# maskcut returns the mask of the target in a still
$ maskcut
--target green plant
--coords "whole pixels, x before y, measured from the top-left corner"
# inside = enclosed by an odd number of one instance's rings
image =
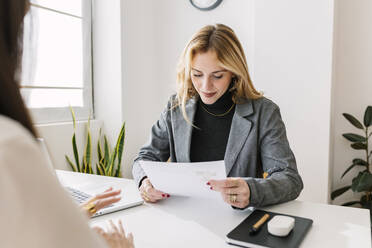
[[[124,146],[125,136],[125,121],[122,126],[115,146],[113,150],[111,151],[106,135],[103,135],[104,142],[104,146],[103,150],[101,144],[102,135],[102,131],[100,128],[99,135],[97,145],[97,153],[98,163],[96,163],[96,174],[100,175],[117,177],[121,177],[121,164]],[[81,164],[79,161],[79,153],[77,148],[76,137],[76,121],[75,114],[71,106],[70,109],[73,121],[74,131],[72,138],[72,143],[75,165],[72,161],[66,154],[65,156],[66,160],[70,166],[73,171],[78,172],[85,173],[94,174],[92,167],[92,146],[90,126],[90,118],[88,119],[87,128],[87,137],[86,141],[85,150]]]
[[[71,168],[74,172],[77,172],[93,174],[92,165],[91,167],[92,159],[91,135],[90,130],[90,117],[89,117],[87,125],[87,137],[85,149],[81,164],[79,161],[79,153],[77,148],[76,137],[76,119],[75,114],[72,108],[73,107],[70,107],[70,111],[72,116],[73,122],[74,132],[72,138],[72,144],[75,162],[75,164],[72,162],[70,158],[66,155],[65,156],[66,159]]]
[[[121,177],[121,164],[124,145],[125,135],[125,121],[122,126],[115,146],[113,151],[111,153],[108,143],[106,135],[103,135],[104,143],[104,150],[102,150],[101,141],[101,130],[100,128],[99,137],[97,144],[98,163],[96,165],[96,171],[98,175]]]
[[[358,173],[352,180],[351,185],[340,188],[336,190],[331,193],[331,198],[332,200],[341,195],[350,189],[354,192],[364,192],[359,201],[351,201],[341,204],[344,206],[348,206],[358,204],[365,208],[372,210],[372,196],[371,198],[372,190],[372,176],[370,166],[372,163],[372,149],[370,152],[368,143],[371,136],[372,136],[372,132],[369,133],[369,129],[372,125],[372,106],[368,106],[365,111],[363,124],[353,116],[349,114],[345,113],[343,115],[353,126],[363,131],[363,136],[358,134],[352,133],[347,133],[343,134],[343,137],[352,142],[351,146],[353,149],[363,151],[365,154],[365,159],[359,158],[353,159],[352,163],[344,172],[341,177],[342,178],[349,172],[354,168],[362,168],[363,170]]]

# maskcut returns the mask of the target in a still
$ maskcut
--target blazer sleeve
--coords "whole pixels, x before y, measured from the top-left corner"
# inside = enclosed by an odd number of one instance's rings
[[[292,200],[298,197],[303,187],[303,182],[298,172],[294,155],[290,148],[286,133],[286,129],[281,117],[280,111],[278,106],[271,102],[262,109],[262,112],[260,132],[259,138],[260,156],[262,164],[262,170],[268,174],[267,178],[246,178],[246,182],[248,183],[251,193],[250,200],[250,206],[254,206],[256,207],[280,203]]]
[[[141,148],[137,157],[135,158],[132,170],[133,177],[136,182],[138,187],[139,187],[142,181],[146,176],[146,175],[139,162],[139,161],[143,160],[152,161],[162,161],[164,162],[168,160],[170,155],[169,136],[169,132],[166,119],[170,110],[169,109],[170,101],[167,107],[161,114],[159,120],[152,126],[150,136],[146,144]]]

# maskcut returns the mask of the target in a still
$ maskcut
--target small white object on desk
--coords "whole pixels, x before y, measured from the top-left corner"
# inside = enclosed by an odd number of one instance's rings
[[[280,215],[275,215],[268,223],[268,232],[273,235],[283,237],[288,235],[289,233],[293,228],[295,223],[295,219],[291,217]]]

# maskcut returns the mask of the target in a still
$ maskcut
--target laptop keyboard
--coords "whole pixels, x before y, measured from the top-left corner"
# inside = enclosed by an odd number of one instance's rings
[[[69,187],[65,187],[70,194],[71,196],[78,204],[82,204],[83,203],[92,197],[92,196],[86,193],[81,191],[74,188]],[[103,209],[114,206],[114,204],[111,204],[102,208]],[[97,212],[94,216],[96,216],[101,215]]]
[[[92,196],[86,193],[76,189],[69,187],[65,187],[68,191],[72,197],[76,202],[80,204],[84,202],[90,198],[92,197]]]

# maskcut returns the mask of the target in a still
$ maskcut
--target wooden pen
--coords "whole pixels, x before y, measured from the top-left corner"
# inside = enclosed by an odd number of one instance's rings
[[[269,219],[270,215],[268,214],[264,214],[251,228],[249,232],[250,235],[252,235],[258,232],[259,231],[261,226]]]

